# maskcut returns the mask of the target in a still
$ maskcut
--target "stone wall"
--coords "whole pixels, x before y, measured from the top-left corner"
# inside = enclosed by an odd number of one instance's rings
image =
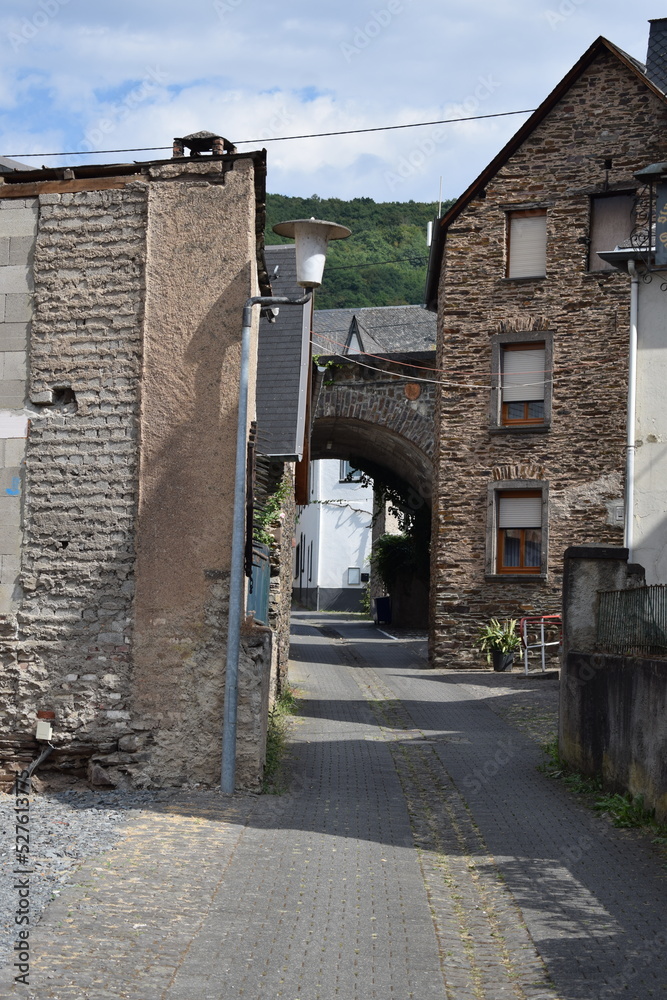
[[[654,810],[659,823],[667,823],[667,661],[647,658],[614,656],[601,653],[584,653],[573,651],[568,655],[566,663],[566,680],[569,690],[569,711],[566,719],[565,738],[561,737],[561,757],[573,768],[587,775],[600,776],[606,790],[643,797],[646,808]]]
[[[588,273],[590,195],[637,187],[632,174],[651,161],[665,159],[665,105],[606,49],[497,173],[482,193],[449,226],[439,292],[439,368],[448,373],[438,401],[433,520],[431,614],[434,630],[432,649],[434,665],[484,665],[472,642],[480,623],[494,616],[560,612],[563,552],[568,545],[592,542],[620,544],[623,526],[613,519],[623,488],[629,308],[628,280],[617,273]],[[535,336],[540,330],[553,334],[554,370],[552,423],[544,434],[494,430],[490,417],[492,336],[516,332]],[[543,483],[549,490],[548,567],[544,579],[490,579],[486,570],[488,486],[493,482],[520,480]],[[512,280],[505,278],[506,211],[535,205],[547,207],[547,278]]]
[[[57,743],[77,742],[115,749],[128,728],[131,660],[130,651],[134,561],[133,533],[137,498],[137,433],[146,220],[146,186],[120,190],[41,195],[39,199],[39,220],[30,285],[34,285],[28,390],[30,425],[26,454],[20,589],[7,625],[14,624],[12,640],[3,644],[4,688],[2,692],[3,731],[6,736],[33,736],[37,710],[55,711]],[[31,213],[37,230],[37,202],[17,213]],[[3,201],[0,219],[16,214],[3,206],[13,203]]]
[[[410,396],[406,391],[406,379],[415,376],[416,369],[409,364],[401,364],[402,356],[391,362],[373,358],[373,364],[381,371],[372,371],[336,357],[335,365],[317,374],[314,393],[311,459],[363,457],[383,465],[410,485],[414,492],[414,502],[430,504],[432,484],[433,424],[435,385],[428,383],[411,383]],[[430,352],[424,352],[413,357],[417,365],[434,366],[434,355]]]
[[[68,183],[43,184],[38,203],[15,200],[0,185],[0,302],[4,308],[4,405],[17,407],[0,413],[0,433],[30,427],[2,444],[7,467],[0,513],[6,572],[15,576],[1,592],[0,756],[7,772],[35,754],[34,732],[37,711],[55,712],[53,766],[87,776],[95,784],[154,786],[219,781],[230,546],[230,527],[243,301],[257,291],[256,234],[259,190],[253,154],[235,160],[138,166],[135,174],[104,182],[110,190],[62,190]],[[249,636],[240,669],[241,737],[245,757],[239,775],[255,787],[262,776],[266,719],[249,719],[255,709],[265,712],[272,643]],[[9,376],[20,372],[20,350],[31,318],[27,402],[20,384],[9,386]],[[21,499],[21,456],[25,447],[25,490]],[[15,556],[21,544],[20,574]]]
[[[630,590],[643,587],[645,580],[643,566],[628,563],[628,549],[606,546],[576,546],[565,552],[563,598],[563,638],[560,686],[559,749],[562,759],[575,770],[601,778],[606,789],[643,796],[647,807],[655,810],[660,822],[667,821],[667,659],[608,655],[598,636],[598,611],[601,592]]]

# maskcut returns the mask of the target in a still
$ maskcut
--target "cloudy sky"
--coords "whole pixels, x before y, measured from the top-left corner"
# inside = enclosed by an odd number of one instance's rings
[[[0,154],[20,157],[30,153],[169,146],[173,137],[206,128],[230,138],[243,150],[267,146],[269,192],[347,198],[367,196],[379,201],[437,201],[441,175],[443,198],[459,195],[521,124],[526,115],[374,133],[287,141],[268,141],[283,136],[401,124],[535,108],[600,33],[636,57],[645,60],[649,18],[667,16],[665,1],[651,0],[637,8],[622,0],[283,0],[2,0],[0,19]],[[30,165],[125,161],[171,155],[160,151],[25,159]]]

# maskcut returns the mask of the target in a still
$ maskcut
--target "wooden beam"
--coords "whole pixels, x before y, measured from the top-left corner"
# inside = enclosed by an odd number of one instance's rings
[[[97,190],[118,189],[122,188],[131,181],[142,175],[138,173],[125,176],[121,176],[94,178],[85,178],[69,180],[52,180],[29,183],[9,183],[5,182],[0,184],[0,199],[9,198],[22,198],[38,196],[39,194],[68,193]]]

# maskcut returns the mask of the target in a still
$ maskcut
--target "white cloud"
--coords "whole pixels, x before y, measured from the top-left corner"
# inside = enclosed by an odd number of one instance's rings
[[[467,109],[480,114],[536,107],[600,32],[642,59],[649,27],[644,19],[664,13],[656,0],[639,15],[620,0],[568,0],[572,12],[554,27],[548,13],[561,8],[563,0],[413,0],[381,0],[360,4],[351,0],[290,0],[282,5],[263,0],[164,0],[98,0],[94,5],[62,0],[4,0],[0,24],[0,148],[5,154],[78,148],[84,143],[98,147],[169,146],[174,135],[207,128],[236,139],[361,128],[453,117]],[[433,200],[442,173],[445,196],[460,194],[524,119],[508,118],[448,125],[437,136],[432,128],[285,142],[269,142],[269,190],[290,193]],[[402,167],[401,183],[393,191],[387,177]],[[483,81],[494,81],[487,94],[479,96]]]

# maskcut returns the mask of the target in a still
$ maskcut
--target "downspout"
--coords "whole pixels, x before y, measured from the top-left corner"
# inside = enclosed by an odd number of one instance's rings
[[[628,562],[633,562],[633,548],[634,536],[633,527],[636,435],[635,431],[636,415],[636,371],[637,355],[638,295],[639,275],[634,261],[630,260],[627,265],[631,280],[630,321],[627,414],[627,437],[624,544],[628,551]]]

